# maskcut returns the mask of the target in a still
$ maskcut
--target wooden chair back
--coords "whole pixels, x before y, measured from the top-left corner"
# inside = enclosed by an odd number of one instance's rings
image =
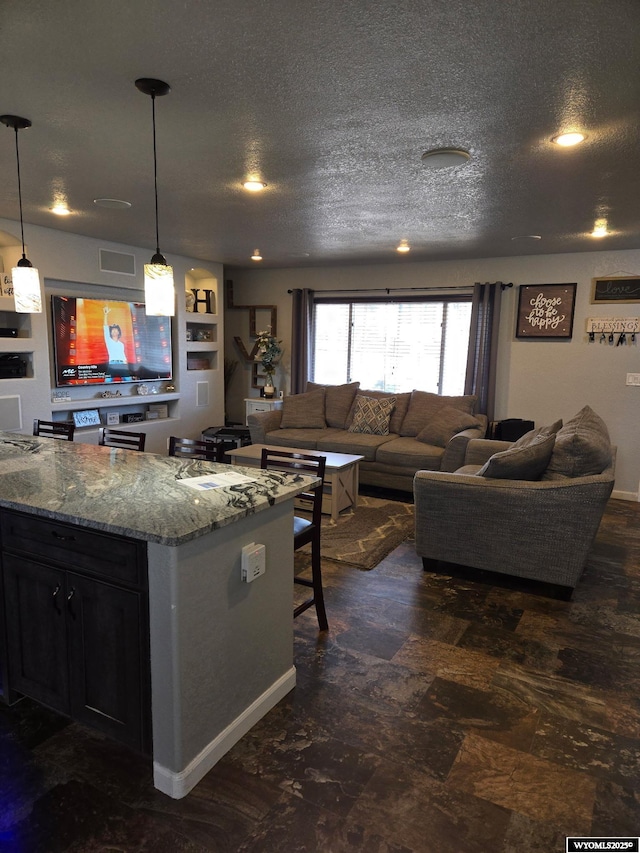
[[[146,439],[146,433],[138,432],[132,432],[104,427],[100,429],[98,444],[101,446],[106,446],[137,451],[144,451]]]
[[[71,421],[58,422],[54,421],[49,421],[38,419],[34,419],[33,424],[33,435],[53,438],[70,441],[74,441],[75,424]]]

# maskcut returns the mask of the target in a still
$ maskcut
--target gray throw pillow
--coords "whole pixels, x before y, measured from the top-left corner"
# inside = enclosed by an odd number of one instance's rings
[[[443,396],[429,392],[414,390],[411,395],[407,412],[402,423],[400,435],[414,437],[428,424],[443,407],[448,406],[455,408],[468,414],[474,414],[477,399],[476,395],[454,396]]]
[[[411,392],[405,392],[397,393],[372,390],[364,390],[360,389],[358,395],[378,400],[387,400],[393,397],[395,402],[389,425],[389,433],[399,434],[409,403]],[[356,401],[354,400],[351,410],[346,422],[346,427],[349,428],[352,423],[355,412]]]
[[[512,446],[507,450],[494,454],[477,473],[479,477],[526,480],[539,480],[546,469],[552,454],[554,445],[556,439],[554,434],[548,436],[542,435],[536,436],[530,444],[519,448]]]
[[[325,390],[323,388],[316,390],[296,395],[283,397],[282,415],[280,429],[294,429],[315,428],[322,429],[326,427],[325,414]]]
[[[562,419],[560,419],[550,425],[530,430],[518,439],[512,446],[517,448],[527,446],[539,435],[555,435],[562,428],[563,424]]]
[[[360,382],[355,382],[338,385],[322,385],[311,382],[307,382],[307,392],[324,388],[325,392],[325,417],[327,426],[342,429],[346,429],[347,421],[359,387]]]
[[[554,448],[544,479],[557,479],[601,474],[611,463],[611,445],[608,430],[603,420],[587,405],[558,431]]]
[[[417,440],[424,443],[437,446],[445,447],[454,435],[466,429],[473,428],[478,428],[482,425],[475,417],[450,406],[444,406],[437,412],[433,418],[416,436]]]
[[[378,435],[389,435],[389,426],[391,415],[395,401],[394,397],[380,400],[363,396],[357,394],[355,402],[355,410],[353,420],[347,431],[354,433],[362,433]]]

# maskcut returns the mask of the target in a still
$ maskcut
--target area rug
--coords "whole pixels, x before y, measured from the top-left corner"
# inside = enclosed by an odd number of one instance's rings
[[[333,524],[328,516],[323,516],[321,551],[323,558],[353,566],[363,570],[369,570],[373,568],[399,545],[413,534],[414,526],[414,508],[412,504],[365,496],[360,496],[355,511],[344,511]],[[296,572],[301,571],[309,565],[309,545],[296,552]]]

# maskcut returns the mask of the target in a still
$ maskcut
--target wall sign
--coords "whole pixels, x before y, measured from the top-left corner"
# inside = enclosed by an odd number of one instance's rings
[[[92,410],[73,411],[73,419],[76,427],[82,427],[98,425],[101,423],[99,413],[97,409]]]
[[[640,276],[612,277],[593,279],[593,286],[591,300],[592,303],[635,303],[640,302]]]
[[[560,284],[523,285],[519,289],[519,297],[516,332],[516,337],[521,338],[547,339],[552,338],[572,338],[576,283]]]

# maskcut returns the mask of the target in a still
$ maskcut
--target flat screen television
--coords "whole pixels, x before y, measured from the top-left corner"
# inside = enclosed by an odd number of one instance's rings
[[[171,317],[147,317],[143,303],[53,295],[52,301],[55,377],[56,387],[172,379]]]

